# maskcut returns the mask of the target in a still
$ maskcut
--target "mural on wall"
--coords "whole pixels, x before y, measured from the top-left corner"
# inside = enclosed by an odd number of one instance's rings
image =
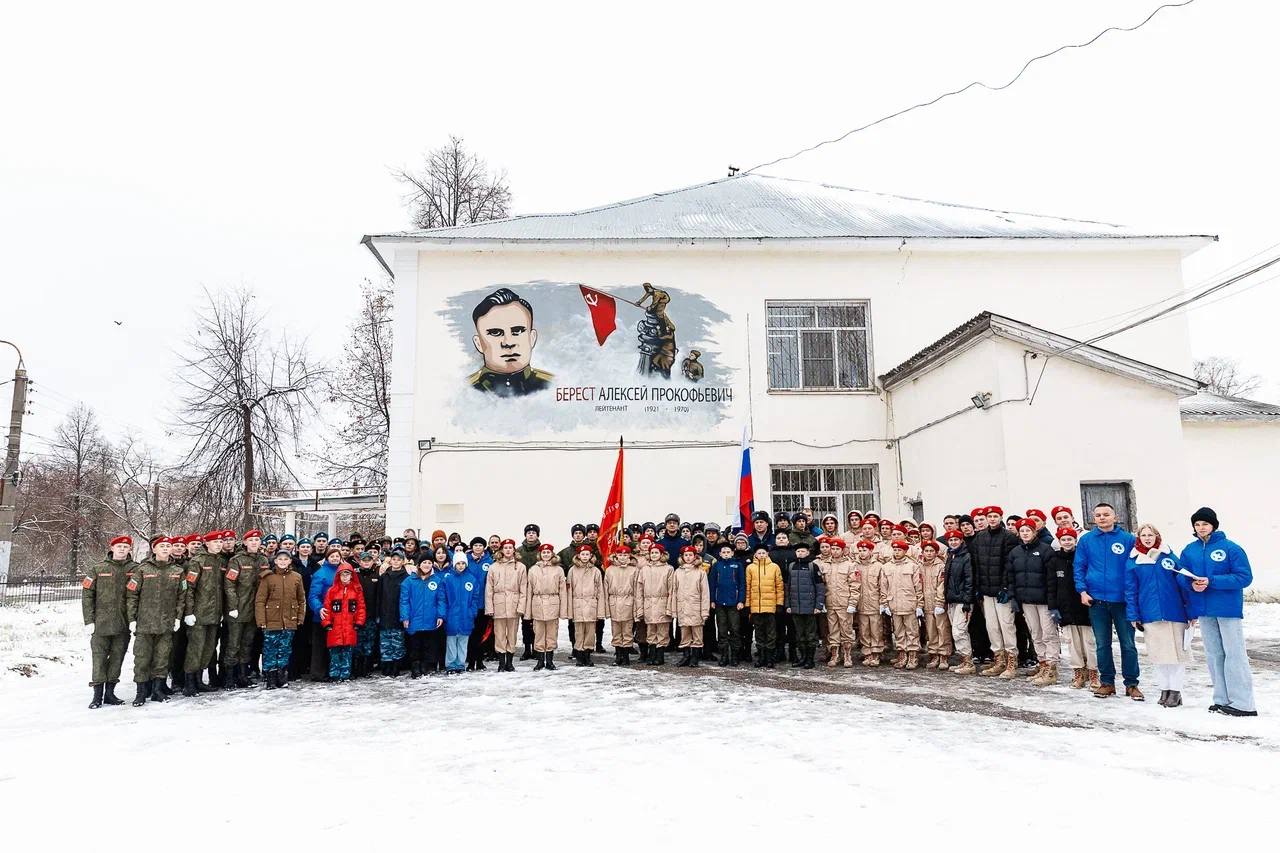
[[[726,355],[733,330],[729,315],[701,295],[653,283],[596,287],[566,282],[532,281],[458,293],[445,301],[440,312],[453,343],[465,351],[468,371],[447,382],[450,410],[464,417],[455,425],[467,432],[521,434],[541,430],[559,432],[594,426],[707,429],[731,416],[738,368]]]

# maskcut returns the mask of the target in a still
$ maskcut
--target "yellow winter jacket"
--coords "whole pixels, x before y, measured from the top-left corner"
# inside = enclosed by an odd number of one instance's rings
[[[784,586],[781,572],[778,566],[770,560],[759,562],[754,560],[746,567],[746,605],[752,613],[773,613],[784,604]]]

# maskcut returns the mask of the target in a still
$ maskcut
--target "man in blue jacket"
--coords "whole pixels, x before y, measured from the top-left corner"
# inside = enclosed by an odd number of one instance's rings
[[[1182,565],[1199,578],[1193,581],[1189,617],[1199,620],[1207,663],[1213,683],[1214,695],[1210,712],[1249,717],[1257,716],[1253,695],[1252,678],[1243,636],[1243,592],[1252,582],[1251,567],[1245,550],[1226,537],[1219,529],[1219,521],[1213,508],[1201,507],[1190,518],[1197,539],[1184,548],[1181,555]]]
[[[1115,666],[1112,648],[1112,628],[1121,645],[1121,669],[1127,697],[1140,702],[1145,698],[1139,689],[1139,666],[1133,627],[1127,618],[1125,600],[1125,572],[1128,555],[1136,540],[1134,536],[1118,526],[1114,506],[1101,502],[1093,510],[1095,527],[1079,538],[1074,560],[1075,586],[1082,603],[1088,607],[1096,644],[1100,685],[1093,692],[1099,699],[1115,695]]]
[[[719,647],[720,663],[722,667],[736,665],[736,647],[739,642],[739,626],[740,612],[745,605],[746,595],[745,566],[741,560],[735,558],[733,546],[726,542],[721,544],[719,550],[719,559],[714,562],[709,570],[708,583],[710,590],[710,605],[715,623],[715,632],[720,641]]]

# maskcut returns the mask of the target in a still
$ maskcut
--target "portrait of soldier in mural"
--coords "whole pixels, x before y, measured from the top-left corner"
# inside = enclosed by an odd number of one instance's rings
[[[658,374],[667,379],[671,379],[671,372],[678,350],[676,345],[675,326],[669,317],[666,310],[671,298],[668,291],[656,288],[647,282],[643,284],[644,293],[635,304],[645,308],[646,313],[637,323],[638,344],[641,355],[638,369],[641,374]]]
[[[531,357],[537,341],[537,332],[533,324],[533,310],[530,303],[505,286],[486,296],[471,312],[475,330],[473,345],[483,359],[483,367],[468,377],[469,385],[481,391],[501,396],[524,396],[547,388],[553,374],[532,368]]]

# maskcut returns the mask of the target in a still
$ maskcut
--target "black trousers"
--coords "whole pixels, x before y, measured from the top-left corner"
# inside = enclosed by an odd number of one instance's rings
[[[313,680],[326,680],[329,676],[329,653],[327,645],[325,630],[320,621],[311,623],[309,632],[311,636],[310,675]]]
[[[312,634],[311,623],[303,623],[300,630],[294,631],[292,649],[288,666],[289,679],[296,679],[310,670]]]
[[[533,621],[528,619],[521,619],[521,629],[522,643],[527,646],[532,646],[534,642],[534,634]],[[572,627],[572,622],[569,623]]]
[[[492,640],[491,618],[482,613],[477,614],[473,628],[468,640],[466,663],[471,664],[483,659],[483,645],[485,641],[485,634],[487,630]]]
[[[421,664],[426,671],[433,671],[443,664],[443,649],[444,633],[442,628],[429,631],[421,631],[408,634],[406,640],[406,651],[411,663]]]

